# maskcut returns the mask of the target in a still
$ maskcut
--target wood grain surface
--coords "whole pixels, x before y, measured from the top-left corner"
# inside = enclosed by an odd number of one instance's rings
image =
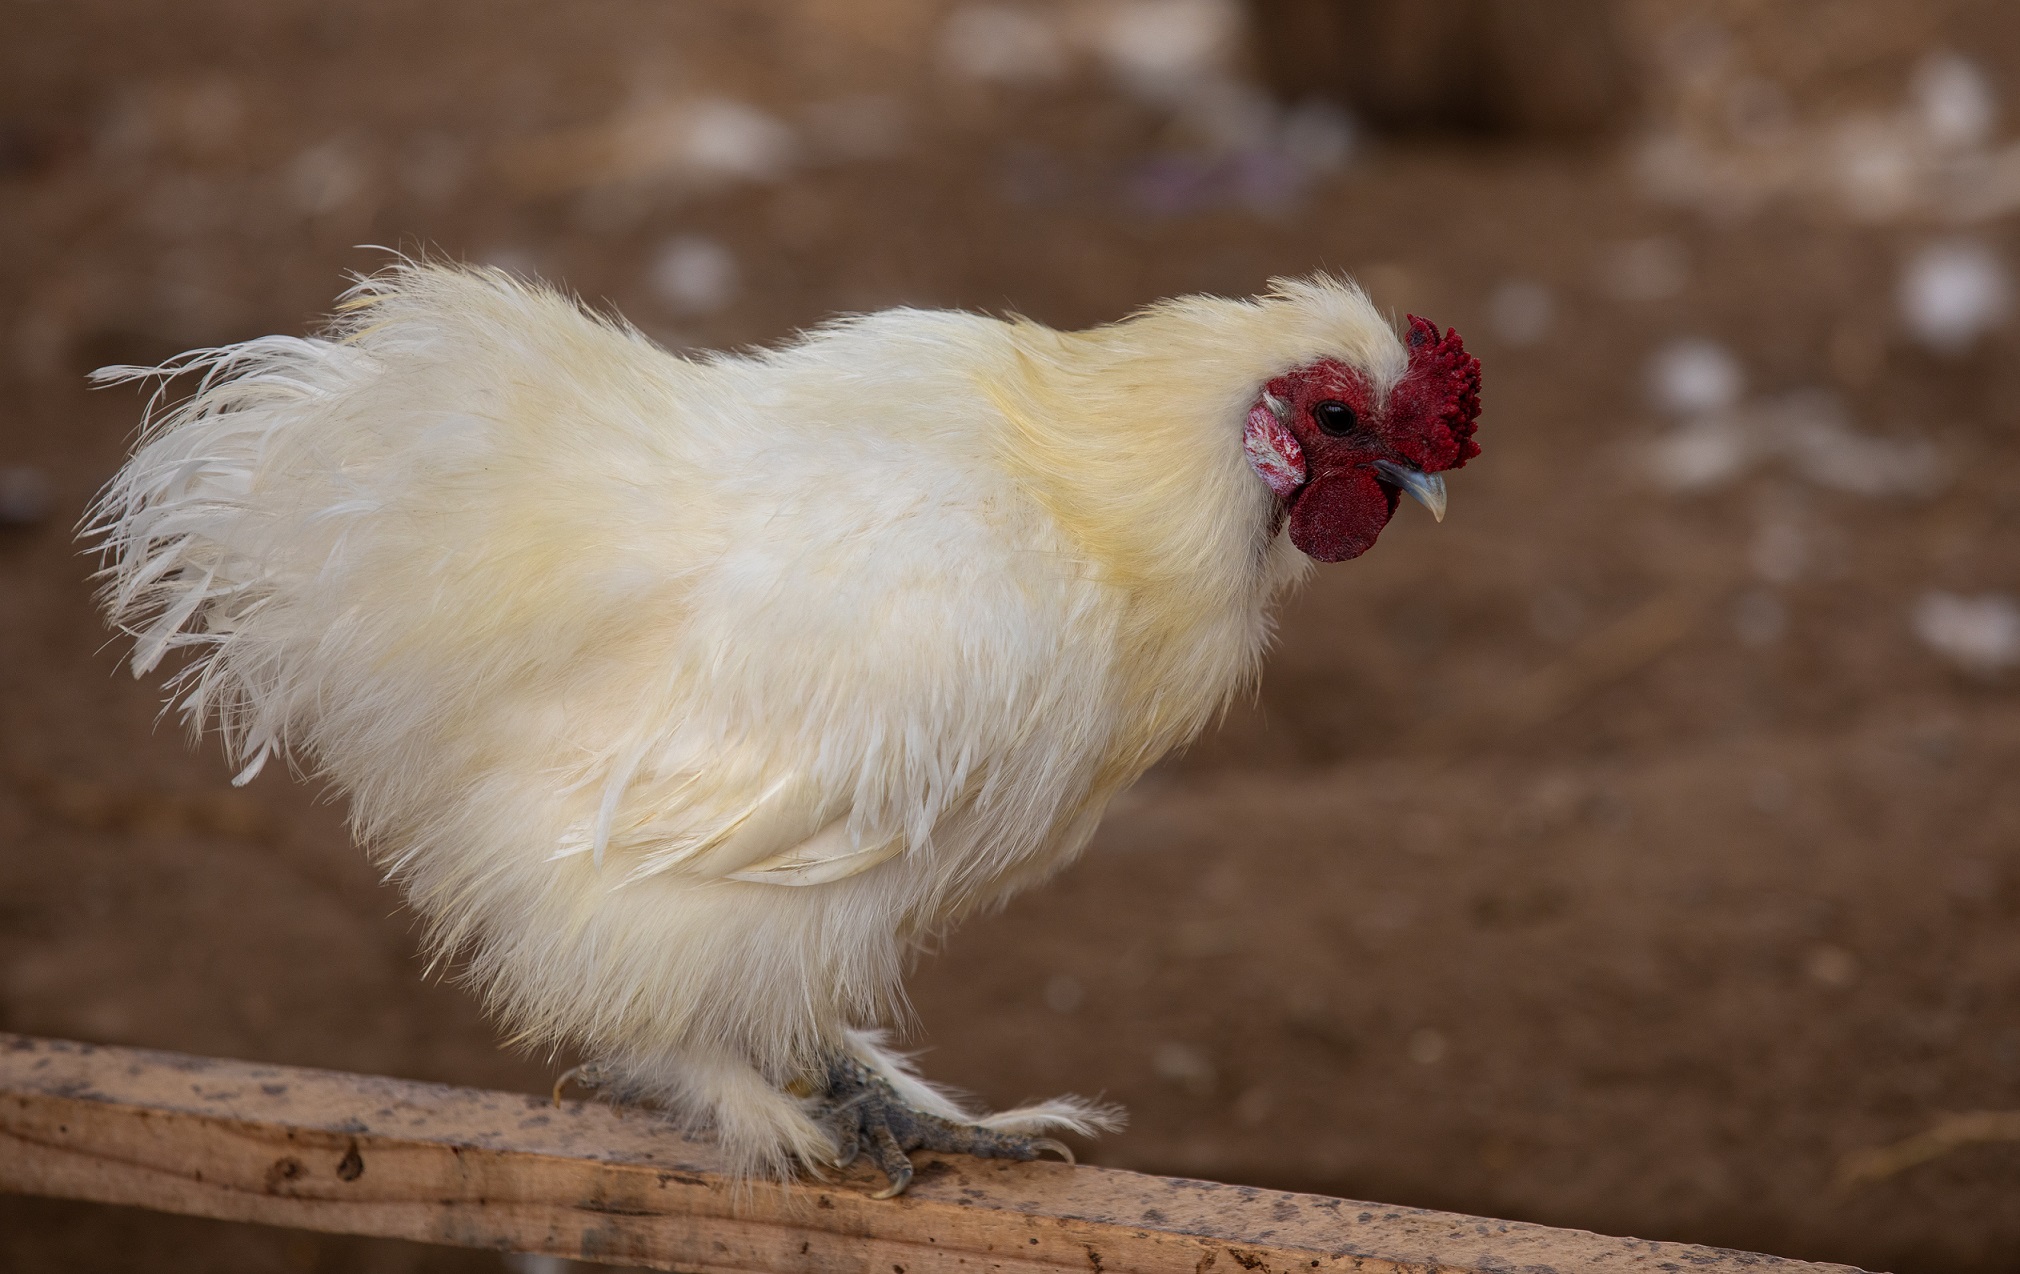
[[[1414,1209],[1054,1163],[1014,1164],[921,1154],[911,1192],[895,1201],[872,1200],[867,1170],[789,1188],[732,1181],[707,1142],[684,1137],[650,1112],[384,1078],[0,1034],[0,1190],[324,1231],[372,1235],[686,1271],[846,1271],[853,1274],[1074,1270],[1096,1273],[1290,1274],[1294,1271],[1691,1271],[1823,1271],[1849,1268]]]

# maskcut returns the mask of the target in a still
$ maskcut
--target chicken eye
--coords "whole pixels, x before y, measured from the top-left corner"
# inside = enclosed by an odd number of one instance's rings
[[[1337,400],[1326,400],[1313,407],[1312,414],[1321,430],[1330,436],[1343,436],[1352,432],[1357,424],[1356,414],[1350,406]]]

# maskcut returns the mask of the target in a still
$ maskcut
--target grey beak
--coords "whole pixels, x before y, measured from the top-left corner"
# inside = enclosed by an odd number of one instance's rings
[[[1372,467],[1383,479],[1409,495],[1428,510],[1436,521],[1442,522],[1446,507],[1446,488],[1441,475],[1424,473],[1403,465],[1384,460],[1374,462]]]

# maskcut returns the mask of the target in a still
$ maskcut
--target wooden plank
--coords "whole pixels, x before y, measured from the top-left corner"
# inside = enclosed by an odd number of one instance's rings
[[[683,1138],[650,1112],[382,1078],[0,1034],[0,1190],[137,1206],[193,1215],[700,1272],[806,1271],[810,1274],[1024,1274],[1068,1270],[1091,1274],[1316,1274],[1399,1271],[1678,1271],[1713,1274],[1847,1270],[1697,1246],[1604,1237],[1586,1232],[1055,1163],[1017,1164],[923,1155],[910,1193],[891,1202],[870,1199],[868,1171],[796,1187],[738,1185],[725,1176],[709,1143]]]

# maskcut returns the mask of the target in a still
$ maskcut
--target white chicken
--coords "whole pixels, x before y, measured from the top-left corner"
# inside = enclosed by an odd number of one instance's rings
[[[172,692],[191,727],[217,724],[245,782],[280,755],[345,792],[356,833],[424,918],[437,957],[457,959],[518,1042],[579,1047],[596,1083],[710,1129],[742,1172],[781,1175],[870,1153],[899,1192],[915,1147],[1033,1158],[1053,1128],[1093,1131],[1111,1112],[1075,1098],[977,1117],[917,1076],[875,1029],[893,1014],[910,945],[1056,871],[1085,847],[1108,800],[1256,678],[1276,600],[1307,566],[1365,552],[1407,492],[1443,516],[1442,471],[1473,456],[1479,363],[1422,319],[1401,340],[1354,286],[1324,278],[1282,283],[1255,301],[1190,296],[1083,333],[963,313],[899,309],[840,320],[766,353],[681,357],[549,290],[495,272],[404,262],[359,284],[324,337],[260,339],[101,379],[201,373],[194,395],[151,418],[95,512],[109,615],[133,637],[136,676],[187,649]]]

